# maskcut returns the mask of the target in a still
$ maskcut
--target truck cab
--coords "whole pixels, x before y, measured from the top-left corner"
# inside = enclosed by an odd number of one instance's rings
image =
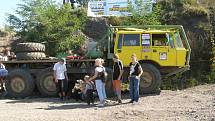
[[[138,27],[140,26],[128,27],[112,27],[114,31],[114,37],[112,43],[114,43],[114,53],[119,55],[120,59],[124,63],[125,70],[129,68],[129,64],[131,61],[131,56],[134,52],[136,54],[139,62],[142,66],[144,72],[142,76],[140,85],[140,89],[144,93],[148,93],[156,90],[160,87],[161,83],[161,78],[164,77],[174,75],[174,74],[183,72],[189,69],[189,65],[190,55],[191,50],[186,35],[182,26],[178,25],[161,25],[157,26],[146,26]],[[124,79],[127,79],[126,75]]]

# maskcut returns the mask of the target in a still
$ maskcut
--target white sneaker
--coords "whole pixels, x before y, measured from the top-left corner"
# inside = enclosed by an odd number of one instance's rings
[[[139,103],[135,101],[131,104],[136,105],[140,104]]]
[[[104,107],[104,104],[100,104],[102,103],[98,104],[98,107]]]

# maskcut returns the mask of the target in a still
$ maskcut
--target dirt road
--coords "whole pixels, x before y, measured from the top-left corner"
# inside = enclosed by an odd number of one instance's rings
[[[0,121],[149,121],[211,121],[215,121],[215,85],[205,85],[199,86],[181,91],[172,91],[162,90],[160,95],[146,95],[141,97],[139,105],[134,105],[126,103],[130,99],[124,99],[123,104],[119,105],[115,104],[113,101],[109,102],[107,106],[102,108],[99,108],[95,106],[90,107],[83,103],[78,103],[72,100],[70,100],[63,102],[60,101],[56,98],[44,98],[24,99],[20,100],[2,99],[0,101]]]

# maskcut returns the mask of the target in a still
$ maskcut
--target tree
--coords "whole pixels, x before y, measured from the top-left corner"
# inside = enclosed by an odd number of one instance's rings
[[[57,5],[54,1],[50,0],[23,0],[24,4],[19,4],[17,9],[16,10],[16,14],[19,16],[13,15],[9,15],[8,17],[9,25],[14,28],[17,32],[17,35],[20,36],[23,41],[28,42],[45,42],[47,46],[46,45],[47,50],[47,54],[51,55],[55,55],[57,52],[62,51],[68,49],[74,49],[79,47],[84,41],[85,40],[83,34],[81,34],[82,26],[83,28],[86,18],[86,13],[80,10],[72,11],[71,7],[68,3],[62,6]]]
[[[214,11],[210,13],[207,7],[203,6],[195,0],[163,0],[157,3],[160,4],[161,8],[161,20],[162,24],[174,24],[183,25],[187,34],[189,41],[190,45],[192,49],[190,65],[191,65],[191,69],[189,72],[190,80],[187,80],[188,83],[194,83],[188,81],[192,81],[196,80],[198,84],[206,83],[212,81],[209,81],[209,76],[211,75],[212,69],[213,68],[211,68],[214,56],[212,50],[213,52],[214,41],[212,24],[213,22]],[[207,0],[203,2],[210,1],[208,0]]]
[[[150,2],[143,3],[143,1],[141,0],[136,0],[135,2],[135,6],[134,8],[130,2],[130,5],[129,9],[132,14],[132,16],[125,17],[125,19],[123,23],[125,25],[157,25],[161,24],[160,21],[160,7],[157,3],[157,5],[154,5]],[[152,12],[151,10],[152,7]]]

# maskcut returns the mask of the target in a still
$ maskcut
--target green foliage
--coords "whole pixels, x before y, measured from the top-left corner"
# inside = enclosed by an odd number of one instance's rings
[[[179,73],[180,74],[177,74],[172,77],[167,78],[163,79],[163,83],[161,87],[161,89],[168,90],[175,90],[184,89],[186,85],[185,84],[186,77],[185,79],[186,76],[183,74]]]
[[[108,18],[108,23],[114,26],[122,25],[121,24],[122,20],[124,20],[124,17],[116,17],[112,16]]]
[[[179,90],[195,86],[199,84],[201,84],[196,78],[192,77],[187,78],[187,74],[186,73],[184,74],[178,74],[171,78],[165,79],[163,81],[163,85],[162,83],[161,89],[168,90]]]
[[[186,84],[185,82],[187,88],[190,87],[197,86],[199,84],[198,80],[197,80],[193,77],[190,78],[186,80]]]
[[[202,17],[200,16],[207,16],[208,14],[208,12],[204,7],[200,6],[184,5],[183,8],[184,9],[182,15],[185,16],[192,16],[190,17],[194,16],[198,17],[198,16]]]
[[[121,21],[122,26],[123,25],[157,25],[161,24],[160,21],[160,9],[161,9],[159,5],[156,5],[153,10],[152,13],[149,13],[144,9],[137,11],[136,12],[133,8],[131,11],[132,11],[132,16],[126,17],[125,18],[122,23]]]
[[[192,50],[190,66],[191,64],[191,70],[189,71],[189,75],[187,75],[187,79],[183,79],[181,82],[181,79],[170,79],[166,82],[164,82],[163,88],[166,89],[170,88],[171,89],[177,89],[181,87],[181,85],[185,85],[185,87],[191,87],[199,84],[210,83],[214,83],[214,74],[213,70],[214,70],[212,65],[214,56],[213,52],[214,42],[214,32],[215,28],[213,24],[211,23],[215,23],[214,21],[210,22],[211,20],[215,20],[214,17],[215,12],[211,10],[211,13],[208,9],[208,8],[196,2],[196,0],[164,0],[159,2],[159,3],[161,7],[161,20],[162,24],[176,24],[183,25],[186,31]],[[183,82],[182,84],[180,83]]]
[[[23,0],[24,4],[19,4],[16,13],[18,16],[13,15],[9,15],[8,18],[11,27],[13,27],[17,32],[20,37],[25,41],[30,42],[28,41],[35,42],[44,42],[48,45],[46,46],[47,50],[47,53],[51,55],[55,55],[56,53],[57,52],[62,51],[68,48],[73,49],[77,48],[85,41],[84,37],[80,32],[85,22],[86,18],[85,16],[86,12],[80,11],[81,10],[72,11],[71,6],[68,4],[62,5],[64,6],[59,6],[54,2],[51,0]]]

